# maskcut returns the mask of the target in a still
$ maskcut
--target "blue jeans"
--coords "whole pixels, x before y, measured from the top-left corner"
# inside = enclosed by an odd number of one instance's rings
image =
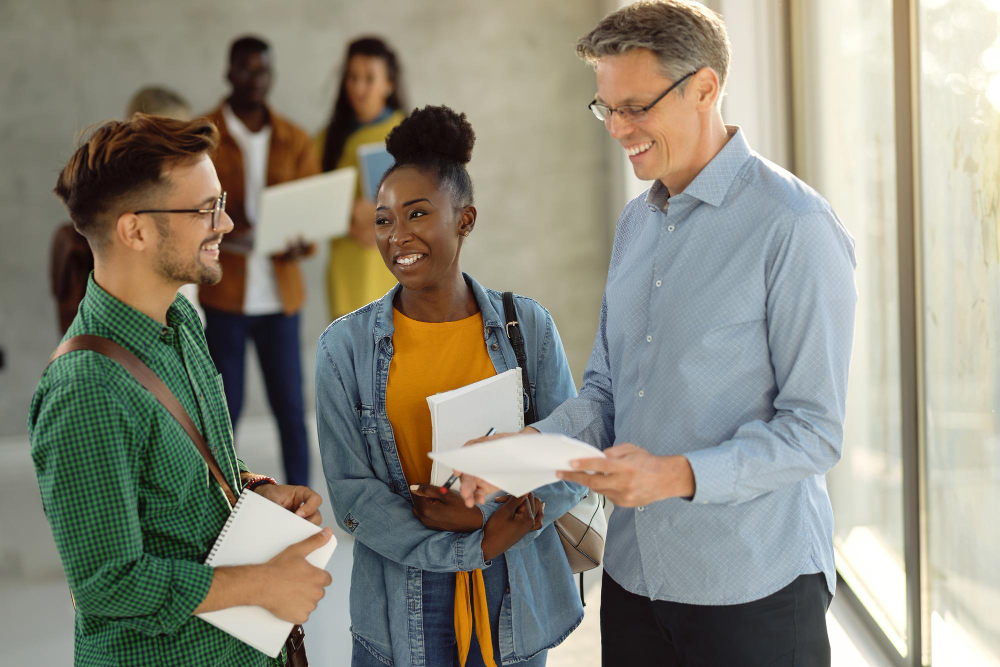
[[[425,659],[428,667],[458,667],[459,663],[454,617],[456,578],[455,573],[443,573],[424,571],[422,575],[422,597]],[[500,666],[499,629],[499,619],[503,598],[508,589],[507,565],[503,555],[493,559],[491,566],[483,571],[490,627],[493,644],[493,654],[496,664]],[[485,667],[477,635],[473,630],[466,667]],[[531,660],[517,663],[518,667],[545,667],[546,651]]]
[[[205,308],[207,344],[216,367],[222,376],[232,424],[235,430],[243,405],[246,350],[248,338],[252,339],[258,356],[269,403],[278,425],[285,479],[288,484],[309,485],[309,451],[304,419],[304,408],[298,314],[288,316],[281,313],[271,315],[249,316]]]

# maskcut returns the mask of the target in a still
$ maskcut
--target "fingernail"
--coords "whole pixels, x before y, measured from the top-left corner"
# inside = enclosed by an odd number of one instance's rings
[[[413,484],[414,485],[410,485],[409,489],[412,491],[416,491],[419,487],[419,485]]]
[[[580,466],[579,462],[574,460],[570,462],[570,466],[575,469],[575,468],[579,468]]]
[[[557,471],[556,474],[557,478],[560,479],[564,479],[564,473],[560,471]]]
[[[304,511],[301,509],[300,509],[296,511],[296,514],[299,516],[305,516]]]

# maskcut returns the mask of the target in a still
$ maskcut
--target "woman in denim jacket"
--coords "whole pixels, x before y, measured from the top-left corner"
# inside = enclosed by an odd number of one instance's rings
[[[559,644],[582,620],[582,606],[553,521],[575,505],[586,490],[560,481],[523,498],[503,498],[467,509],[458,494],[429,486],[430,419],[425,397],[517,367],[515,355],[506,334],[501,292],[485,289],[459,269],[459,253],[477,218],[467,168],[475,136],[465,117],[445,107],[426,107],[405,120],[386,140],[396,164],[385,176],[377,197],[376,240],[384,261],[401,283],[381,299],[333,322],[320,338],[316,361],[317,415],[322,460],[337,521],[355,537],[350,601],[354,666],[439,667],[519,664],[524,667],[544,666],[547,649]],[[527,366],[539,419],[576,392],[559,335],[549,313],[534,300],[516,296],[517,314],[526,340]]]

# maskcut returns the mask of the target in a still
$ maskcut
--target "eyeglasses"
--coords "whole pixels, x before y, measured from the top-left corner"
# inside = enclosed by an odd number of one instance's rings
[[[599,103],[595,100],[590,103],[588,107],[598,119],[607,124],[611,121],[612,116],[616,111],[624,122],[640,122],[646,119],[649,110],[679,85],[699,71],[695,70],[680,78],[665,91],[650,103],[644,106],[634,105],[627,105],[615,108]]]
[[[211,231],[217,231],[222,214],[225,210],[227,194],[225,190],[216,201],[212,209],[185,209],[157,210],[151,209],[135,211],[134,214],[159,213],[181,213],[212,214],[212,218]]]

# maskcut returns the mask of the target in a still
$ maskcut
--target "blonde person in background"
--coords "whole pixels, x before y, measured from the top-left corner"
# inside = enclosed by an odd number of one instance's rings
[[[368,144],[384,142],[386,137],[405,117],[400,89],[400,67],[396,55],[382,39],[364,36],[350,43],[344,61],[343,74],[329,124],[316,138],[317,151],[322,157],[322,170],[326,171],[351,166],[358,167],[358,147]],[[381,297],[396,284],[396,280],[386,267],[375,245],[374,231],[375,203],[363,198],[359,178],[349,236],[332,240],[328,270],[328,295],[330,318],[335,319]]]

